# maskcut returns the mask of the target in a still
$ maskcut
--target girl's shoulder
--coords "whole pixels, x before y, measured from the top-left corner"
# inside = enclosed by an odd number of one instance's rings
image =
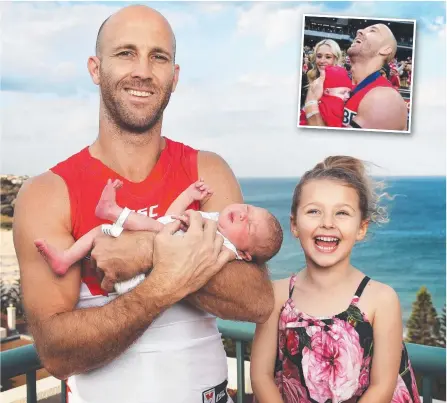
[[[370,280],[365,288],[364,292],[365,296],[371,296],[376,300],[380,301],[381,298],[391,298],[397,295],[396,291],[390,286],[384,283],[371,279]]]
[[[282,279],[273,281],[273,286],[275,301],[275,309],[281,309],[281,308],[289,298],[289,293],[290,281],[291,277],[289,277]]]
[[[364,312],[366,312],[372,323],[377,311],[398,306],[400,305],[397,293],[392,287],[388,285],[375,280],[370,280],[366,286],[363,292],[359,302]]]

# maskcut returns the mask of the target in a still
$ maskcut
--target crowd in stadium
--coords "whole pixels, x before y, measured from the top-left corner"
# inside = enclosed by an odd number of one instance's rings
[[[408,89],[411,87],[412,73],[412,57],[410,56],[405,59],[399,61],[396,57],[390,62],[384,65],[380,71],[383,76],[387,78],[396,89]],[[314,67],[315,61],[314,49],[308,46],[304,46],[303,53],[303,59],[302,72],[303,76]],[[346,53],[346,48],[342,52],[342,56],[339,64],[345,67],[348,72],[350,71],[350,61],[349,57]],[[303,77],[303,85],[307,81],[307,77]]]

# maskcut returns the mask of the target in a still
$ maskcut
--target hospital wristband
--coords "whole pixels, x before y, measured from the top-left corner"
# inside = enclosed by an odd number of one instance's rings
[[[119,227],[123,227],[123,226],[129,215],[129,214],[133,211],[124,206],[123,210],[114,224],[115,226]]]
[[[306,119],[308,119],[313,116],[320,113],[319,110],[317,110],[306,114]]]
[[[307,102],[306,102],[304,106],[304,108],[305,108],[312,105],[318,105],[319,103],[320,102],[315,100],[311,100]]]
[[[306,114],[316,112],[320,111],[319,110],[318,106],[309,106],[311,107],[304,108],[304,110]]]

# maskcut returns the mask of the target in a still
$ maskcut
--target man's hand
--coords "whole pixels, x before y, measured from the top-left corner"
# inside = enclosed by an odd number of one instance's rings
[[[309,86],[306,98],[306,103],[309,101],[319,101],[323,94],[323,86],[325,78],[325,70],[321,70],[320,75],[320,77],[313,81]]]
[[[95,239],[93,248],[91,255],[93,263],[101,280],[101,288],[109,292],[113,291],[115,283],[130,279],[139,274],[147,272],[152,266],[153,241],[155,237],[155,233],[143,231],[124,231],[117,239],[106,235],[101,235]]]
[[[180,220],[166,225],[164,229],[156,236],[154,246],[153,268],[150,277],[162,279],[169,292],[182,298],[196,291],[205,285],[211,277],[221,270],[226,263],[233,259],[233,252],[223,246],[223,237],[216,234],[217,228],[217,223],[211,220],[203,219],[199,212],[193,211],[187,211],[190,223],[187,231],[184,236],[175,236],[181,225]]]

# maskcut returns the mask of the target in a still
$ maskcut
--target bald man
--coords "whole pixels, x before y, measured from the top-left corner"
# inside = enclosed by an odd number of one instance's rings
[[[72,403],[160,403],[231,402],[227,392],[227,362],[215,316],[235,320],[263,322],[269,317],[274,304],[272,288],[264,267],[241,261],[230,261],[231,253],[222,246],[223,238],[216,235],[216,223],[203,219],[195,210],[220,211],[229,204],[243,202],[241,191],[234,174],[222,158],[210,152],[200,151],[161,136],[163,113],[178,83],[179,67],[175,62],[175,38],[169,23],[156,11],[144,6],[131,6],[118,11],[103,23],[97,38],[96,55],[89,58],[88,69],[93,81],[100,89],[99,135],[95,142],[43,174],[31,179],[23,186],[17,199],[14,224],[14,240],[20,266],[23,296],[28,322],[41,362],[58,379],[67,379],[68,401]],[[121,179],[125,184],[118,194],[118,203],[138,212],[155,218],[164,215],[168,206],[187,186],[200,177],[215,191],[206,203],[195,202],[190,206],[191,225],[183,237],[172,235],[181,227],[179,222],[168,224],[157,236],[148,232],[123,232],[117,239],[105,235],[96,241],[90,258],[74,265],[64,277],[55,276],[33,245],[34,239],[43,238],[64,250],[89,230],[104,222],[95,216],[95,206],[108,179]],[[114,283],[148,272],[145,281],[121,297],[113,292]]]
[[[396,56],[397,44],[392,31],[385,24],[377,24],[359,30],[352,44],[347,51],[351,61],[352,83],[355,87],[351,93],[351,97],[345,105],[344,112],[343,126],[352,128],[401,131],[407,130],[407,116],[408,112],[405,102],[399,93],[386,78],[381,76],[380,70],[385,63],[389,63]],[[311,84],[306,100],[305,108],[308,124],[312,126],[325,126],[318,110],[318,100],[322,97],[325,74],[323,73],[318,80]]]

